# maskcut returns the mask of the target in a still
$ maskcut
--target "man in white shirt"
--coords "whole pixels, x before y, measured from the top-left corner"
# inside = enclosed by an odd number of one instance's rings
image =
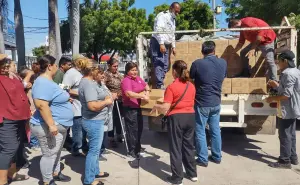
[[[160,89],[164,89],[164,81],[165,75],[168,70],[169,64],[169,53],[171,50],[173,54],[176,55],[175,44],[175,38],[176,22],[175,18],[180,12],[181,8],[179,2],[175,2],[171,4],[169,11],[160,12],[156,17],[154,24],[154,32],[172,32],[165,34],[153,34],[150,43],[152,58],[152,62],[154,66],[155,70],[156,82],[156,88]]]

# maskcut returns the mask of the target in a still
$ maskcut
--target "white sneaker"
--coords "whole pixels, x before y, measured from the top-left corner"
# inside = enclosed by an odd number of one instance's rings
[[[196,177],[190,177],[189,179],[193,182],[197,182],[198,180],[198,178]]]

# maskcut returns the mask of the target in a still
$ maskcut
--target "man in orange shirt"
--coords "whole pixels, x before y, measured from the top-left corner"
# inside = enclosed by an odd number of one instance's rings
[[[256,55],[256,51],[259,50],[261,51],[268,65],[268,73],[269,79],[273,80],[277,80],[277,67],[275,63],[274,56],[274,41],[276,38],[276,34],[273,30],[269,29],[270,30],[249,30],[240,32],[240,37],[239,42],[235,48],[235,52],[238,52],[243,46],[246,40],[251,43],[241,51],[240,54],[242,61],[244,64],[243,76],[250,77],[249,62],[249,56],[253,56]],[[247,17],[239,20],[237,19],[230,20],[228,26],[230,28],[243,28],[264,27],[271,27],[267,23],[260,19],[251,17]]]

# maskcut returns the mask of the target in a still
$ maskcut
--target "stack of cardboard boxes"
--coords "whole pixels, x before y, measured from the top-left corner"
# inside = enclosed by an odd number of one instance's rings
[[[251,70],[251,78],[232,78],[242,73],[243,68],[243,64],[239,55],[239,53],[235,53],[234,50],[235,47],[238,43],[238,39],[229,40],[223,39],[221,40],[213,40],[216,44],[216,48],[215,53],[218,57],[225,59],[227,63],[227,78],[224,80],[222,88],[222,94],[267,94],[266,80],[265,75],[266,72],[264,64],[264,60],[260,53],[258,56],[249,56],[249,67]],[[186,41],[182,42],[176,42],[176,56],[170,55],[170,62],[171,64],[165,78],[164,83],[166,87],[174,81],[171,68],[174,61],[178,60],[182,60],[186,62],[189,70],[195,60],[203,58],[201,51],[203,41]],[[159,113],[153,113],[150,115],[150,112],[153,107],[155,103],[160,103],[163,101],[163,97],[164,91],[160,90],[153,90],[150,94],[150,99],[149,103],[142,101],[143,115],[151,116],[157,116]],[[249,43],[245,43],[246,47]]]

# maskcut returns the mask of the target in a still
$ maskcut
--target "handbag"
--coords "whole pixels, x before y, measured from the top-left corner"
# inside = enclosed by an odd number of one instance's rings
[[[168,116],[167,116],[178,104],[182,99],[186,93],[189,86],[189,81],[187,84],[184,92],[181,96],[176,102],[168,111],[162,118],[161,120],[162,124],[162,130],[164,130],[167,123],[167,120]]]

